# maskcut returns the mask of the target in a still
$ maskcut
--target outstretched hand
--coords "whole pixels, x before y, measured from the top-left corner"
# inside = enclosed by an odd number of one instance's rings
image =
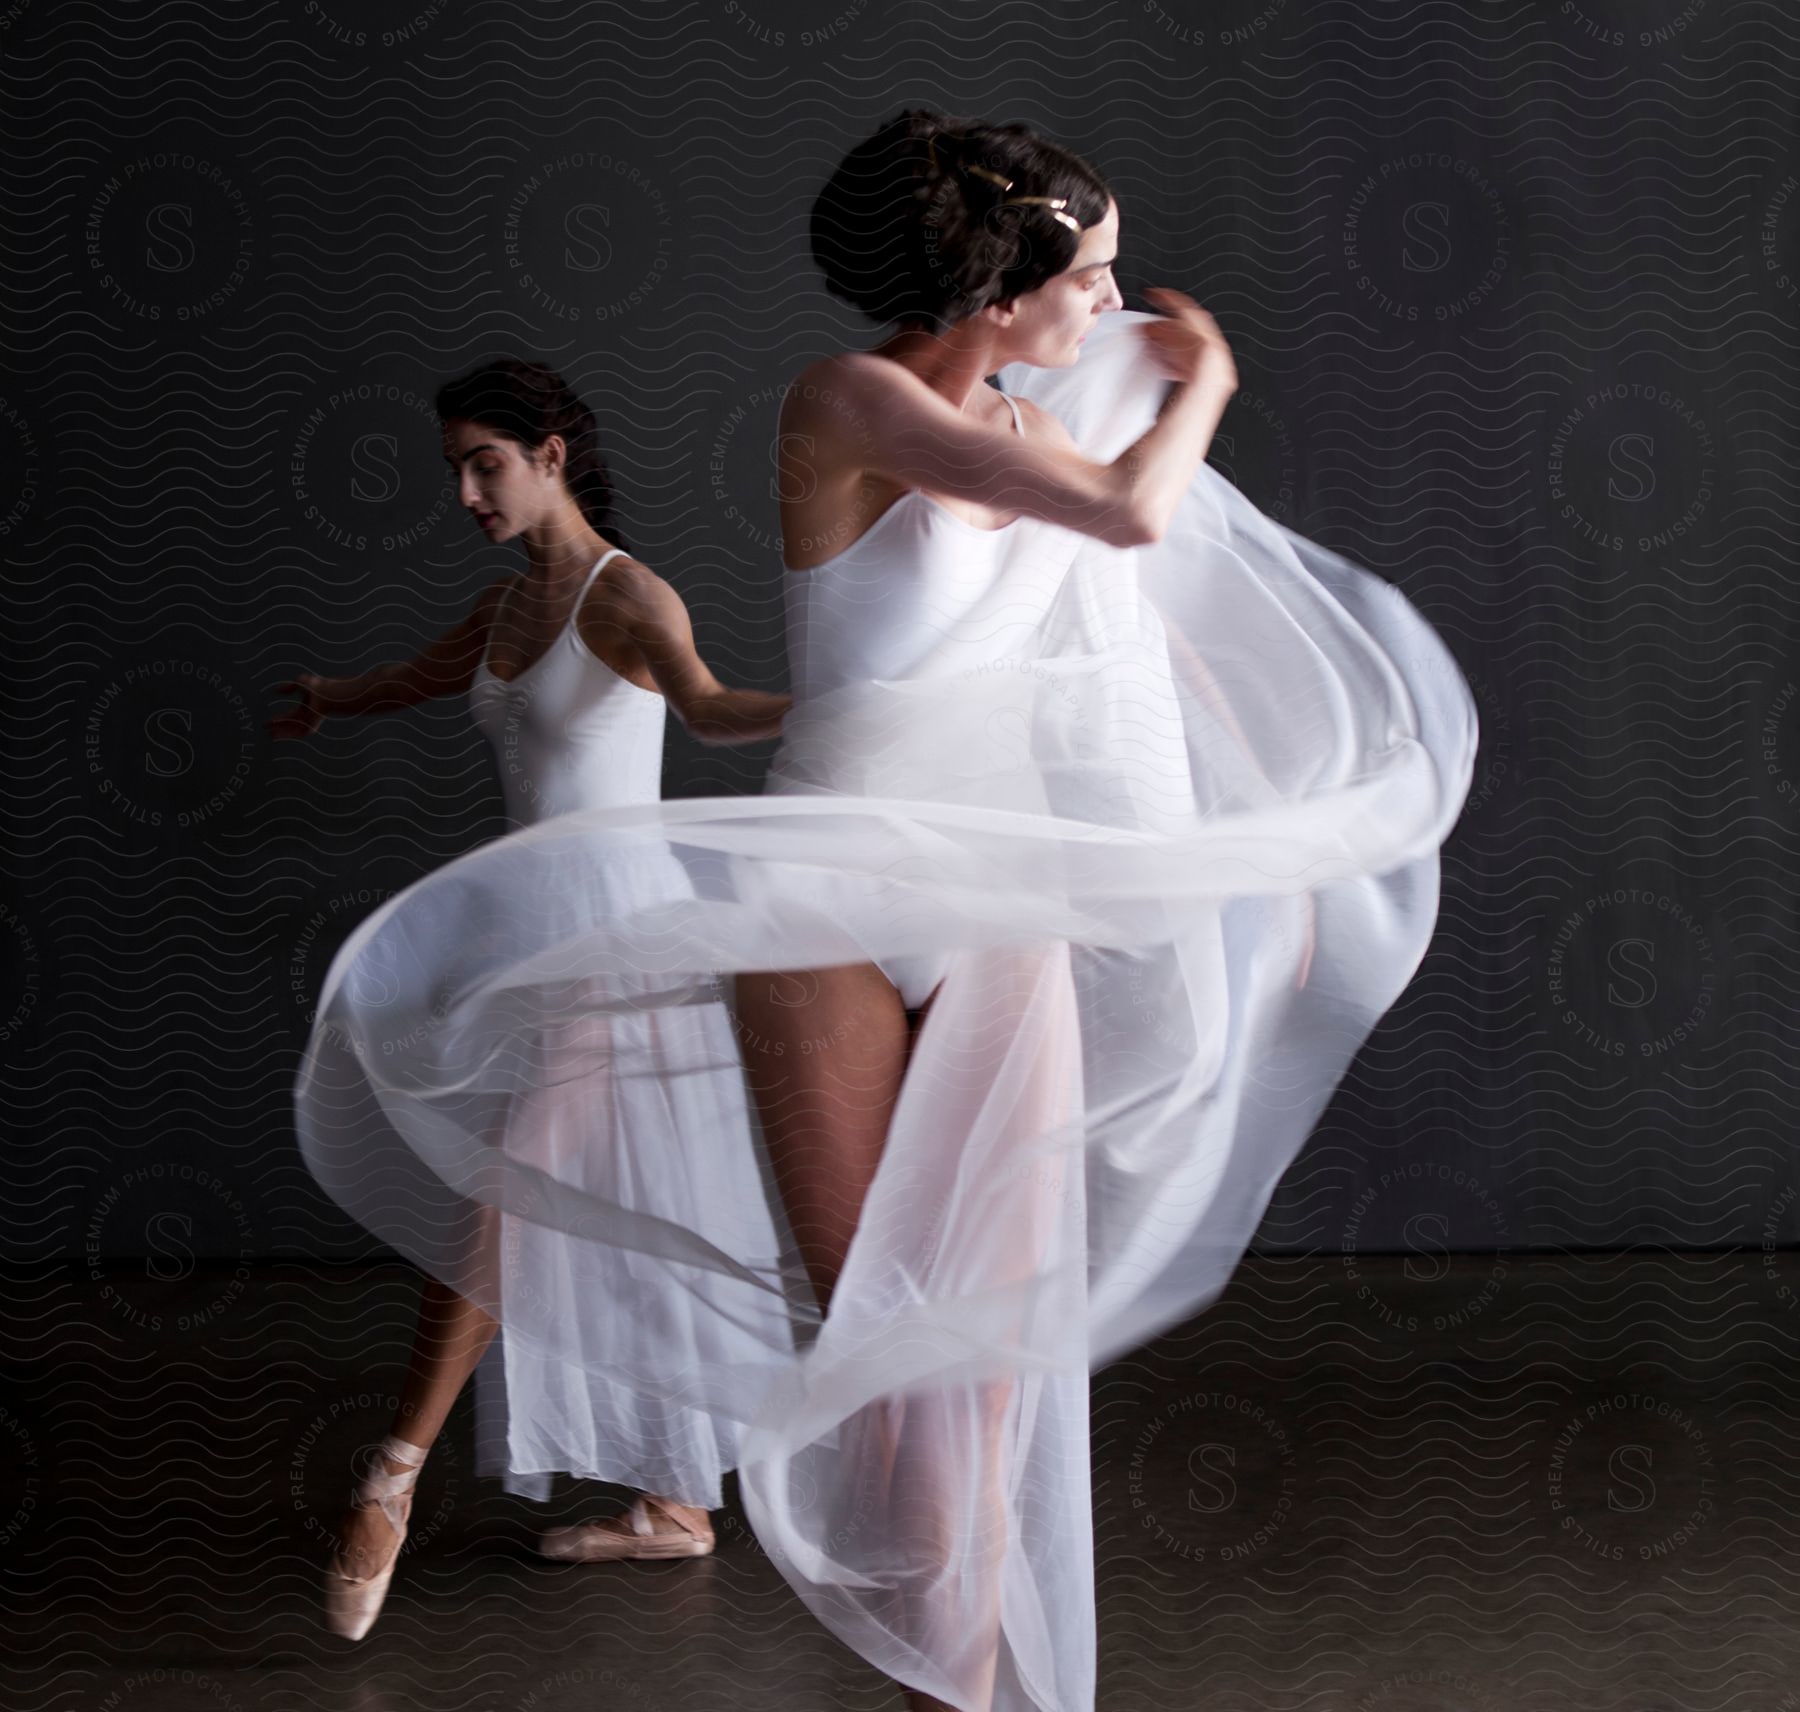
[[[293,695],[299,697],[299,705],[266,722],[270,735],[276,739],[303,738],[314,733],[322,723],[325,716],[315,691],[326,681],[317,674],[302,671],[297,677],[276,686],[274,693],[278,695]]]

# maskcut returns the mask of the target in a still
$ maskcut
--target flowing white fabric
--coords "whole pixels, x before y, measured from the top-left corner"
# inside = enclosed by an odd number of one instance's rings
[[[1468,686],[1439,638],[1395,588],[1271,522],[1203,466],[1160,543],[1128,551],[1028,519],[1001,531],[923,526],[931,501],[870,532],[865,577],[818,578],[803,594],[812,641],[841,661],[872,597],[910,642],[873,673],[810,674],[761,798],[681,800],[563,816],[483,847],[386,904],[339,951],[299,1087],[301,1139],[316,1173],[364,1224],[502,1317],[510,1336],[555,1359],[614,1370],[606,1325],[648,1315],[655,1329],[621,1383],[733,1425],[745,1511],[771,1558],[822,1622],[885,1673],[969,1712],[1088,1712],[1096,1665],[1086,1376],[1214,1299],[1357,1049],[1415,972],[1436,921],[1439,849],[1467,794],[1478,733]],[[737,972],[868,962],[946,972],[918,1039],[828,1317],[819,1317],[774,1197],[754,1209],[708,1186],[710,1171],[760,1136],[686,1127],[682,1087],[717,1070],[669,1027],[716,1011]],[[1007,369],[1001,383],[1057,414],[1090,456],[1113,458],[1153,422],[1165,389],[1126,312],[1104,318],[1071,370]],[[553,1234],[577,1299],[540,1302],[466,1233],[487,1207]],[[580,1156],[537,1157],[514,1145],[504,1112],[540,1076],[549,1032],[565,1097],[590,1117]],[[649,1148],[670,1148],[699,1175],[687,1197],[621,1196],[616,1185]],[[668,1101],[667,1128],[632,1130],[584,1089],[634,1085]],[[647,1288],[626,1303],[579,1297],[622,1252]],[[676,862],[689,887],[635,895],[613,875]],[[724,1360],[697,1342],[708,1324],[730,1331]]]
[[[718,1311],[695,1314],[659,1287],[656,1264],[623,1247],[597,1250],[496,1207],[483,1207],[467,1222],[471,1242],[488,1248],[510,1297],[527,1295],[564,1318],[568,1356],[507,1333],[504,1323],[474,1375],[477,1470],[525,1497],[546,1498],[555,1472],[605,1479],[713,1508],[723,1503],[722,1475],[737,1462],[737,1421],[629,1383],[633,1371],[663,1369],[665,1334],[686,1359],[713,1364],[759,1348]],[[714,1196],[741,1210],[732,1244],[760,1252],[775,1241],[760,1156],[748,1143],[720,1149],[718,1136],[748,1138],[746,1094],[728,1014],[714,1005],[667,1015],[547,1018],[524,1050],[503,1114],[507,1150],[617,1203],[675,1215]],[[616,548],[597,559],[572,606],[570,620],[538,659],[508,680],[493,675],[484,656],[469,690],[470,714],[494,752],[508,821],[515,830],[565,813],[659,801],[667,708],[663,697],[620,676],[584,645],[573,614]],[[612,863],[589,872],[584,911],[618,913],[692,894],[685,868],[665,852]],[[596,1037],[605,1053],[627,1034],[677,1072],[667,1080],[606,1077],[596,1071]],[[365,1012],[384,1003],[385,970],[380,952],[355,966]],[[604,1132],[655,1142],[628,1150],[589,1147],[597,1105],[604,1104]],[[357,1139],[352,1125],[317,1137],[321,1150]],[[316,1085],[308,1101],[324,1121],[325,1085]]]

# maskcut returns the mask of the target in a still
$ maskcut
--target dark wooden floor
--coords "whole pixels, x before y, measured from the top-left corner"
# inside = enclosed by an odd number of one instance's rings
[[[1323,1258],[1249,1262],[1209,1314],[1094,1378],[1094,1438],[1102,1708],[1220,1712],[1795,1712],[1800,1706],[1800,1258],[1749,1253]],[[410,1334],[414,1276],[400,1269],[227,1268],[173,1280],[82,1265],[10,1282],[0,1440],[0,1596],[6,1708],[267,1709],[361,1712],[896,1708],[899,1698],[800,1608],[733,1509],[720,1516],[717,1556],[692,1563],[554,1566],[529,1550],[537,1527],[611,1507],[616,1491],[568,1484],[540,1508],[473,1477],[466,1397],[423,1476],[412,1537],[381,1621],[361,1645],[338,1643],[319,1626],[315,1585],[350,1449],[382,1430]]]

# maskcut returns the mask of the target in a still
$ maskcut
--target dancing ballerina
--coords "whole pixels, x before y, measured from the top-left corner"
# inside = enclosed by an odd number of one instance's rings
[[[341,679],[305,672],[278,687],[300,705],[270,723],[276,738],[309,736],[327,716],[376,713],[468,691],[473,715],[499,759],[508,820],[516,828],[582,809],[658,800],[666,707],[703,741],[730,744],[775,735],[790,697],[724,687],[697,653],[687,612],[675,589],[607,538],[612,497],[592,414],[556,373],[537,362],[499,360],[442,387],[436,401],[445,452],[463,506],[490,542],[520,541],[528,569],[490,585],[465,619],[412,659]],[[704,1504],[643,1491],[625,1515],[546,1532],[539,1544],[548,1556],[583,1561],[704,1555],[714,1544],[707,1508],[718,1505],[719,1447],[681,1451],[676,1417],[649,1409],[632,1392],[505,1349],[505,1413],[515,1452],[508,1484],[543,1495],[549,1467],[616,1478],[648,1466],[683,1482]],[[413,1484],[458,1392],[491,1346],[498,1323],[478,1305],[427,1275],[409,1369],[393,1424],[343,1521],[325,1580],[327,1620],[337,1634],[359,1639],[377,1618],[406,1529]],[[566,1129],[579,1147],[581,1112],[545,1086],[510,1116],[515,1128]],[[739,1095],[725,1074],[715,1089],[718,1140],[748,1149]],[[713,1018],[716,1047],[729,1059],[729,1033],[722,1016]],[[520,1447],[535,1479],[517,1480]],[[745,1157],[739,1187],[755,1190]],[[496,1224],[487,1219],[480,1240],[493,1244]]]
[[[780,428],[788,647],[795,694],[762,795],[576,813],[452,862],[366,921],[334,961],[297,1094],[301,1146],[343,1206],[551,1356],[599,1365],[552,1304],[504,1287],[392,1204],[398,1182],[447,1229],[491,1207],[604,1257],[625,1254],[693,1317],[635,1382],[650,1396],[687,1374],[687,1397],[738,1432],[739,1492],[756,1539],[820,1622],[924,1707],[973,1712],[1090,1712],[1096,1653],[1088,1376],[1214,1301],[1358,1049],[1418,969],[1436,924],[1440,847],[1467,796],[1478,734],[1468,684],[1441,640],[1397,588],[1264,516],[1203,458],[1237,380],[1213,317],[1178,291],[1152,291],[1156,314],[1123,310],[1111,273],[1124,217],[1095,168],[1029,129],[908,110],[847,152],[814,204],[811,244],[828,286],[892,336],[812,365],[789,390]],[[727,1195],[622,1197],[490,1139],[490,1090],[546,1018],[674,1020],[730,991],[738,1046],[781,1217],[751,1231]],[[650,850],[694,877],[692,895],[634,912],[585,901],[613,862]],[[706,1069],[637,1055],[626,1065],[679,1106]],[[708,1363],[699,1336],[715,1317],[744,1340],[731,1363]],[[635,1156],[652,1138],[616,1127],[611,1142]],[[481,923],[478,944],[449,942],[459,922]]]
[[[955,133],[924,131],[909,117],[901,122],[924,146],[923,182],[896,181],[894,127],[842,164],[813,212],[814,248],[832,290],[878,321],[899,320],[900,330],[880,345],[815,362],[787,393],[780,434],[789,579],[790,664],[799,693],[811,700],[859,677],[887,677],[897,663],[955,649],[956,620],[994,584],[998,547],[1021,519],[1034,518],[1126,548],[1157,540],[1190,481],[1238,381],[1229,351],[1213,317],[1179,292],[1151,290],[1168,317],[1143,329],[1174,390],[1153,427],[1110,464],[1086,459],[1057,418],[983,383],[1008,363],[1068,367],[1100,317],[1123,306],[1113,272],[1120,222],[1116,204],[1087,164],[1019,130],[990,137],[991,166],[962,162]],[[876,959],[793,975],[739,974],[735,992],[748,1073],[786,1209],[821,1303],[827,1308],[879,1163],[919,1029],[950,963],[943,954]],[[930,1622],[978,1636],[996,1628],[999,1578],[975,1572]],[[992,1386],[966,1418],[988,1439],[991,1468],[1011,1391]],[[897,1435],[891,1454],[916,1461],[936,1453],[914,1405],[912,1433]],[[937,289],[923,289],[916,258],[928,230],[943,261]],[[916,1492],[951,1501],[948,1482],[923,1469]],[[835,1037],[834,1052],[806,1055],[803,1042]],[[915,1691],[908,1703],[934,1709],[944,1702]],[[931,1644],[922,1624],[912,1644]]]

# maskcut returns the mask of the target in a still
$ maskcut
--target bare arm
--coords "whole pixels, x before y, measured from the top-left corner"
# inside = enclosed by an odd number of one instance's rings
[[[380,665],[355,676],[328,678],[307,671],[278,686],[275,693],[299,696],[300,706],[268,722],[270,733],[278,739],[309,736],[326,717],[368,714],[402,709],[431,699],[467,691],[482,655],[487,636],[507,584],[502,581],[485,590],[469,614],[411,659]]]
[[[733,689],[721,683],[697,652],[688,608],[670,583],[635,561],[615,561],[576,617],[584,639],[598,653],[606,624],[624,629],[642,654],[659,689],[685,726],[703,741],[722,744],[742,743],[777,735],[793,697],[754,689]]]
[[[1112,463],[1098,463],[1083,456],[1066,437],[1059,443],[1002,432],[973,420],[898,363],[865,352],[830,360],[837,419],[830,429],[859,468],[899,483],[1041,518],[1119,546],[1140,545],[1160,538],[1204,455],[1237,382],[1229,351],[1210,314],[1177,292],[1151,288],[1166,317],[1140,329],[1159,365],[1175,382],[1155,424]]]

